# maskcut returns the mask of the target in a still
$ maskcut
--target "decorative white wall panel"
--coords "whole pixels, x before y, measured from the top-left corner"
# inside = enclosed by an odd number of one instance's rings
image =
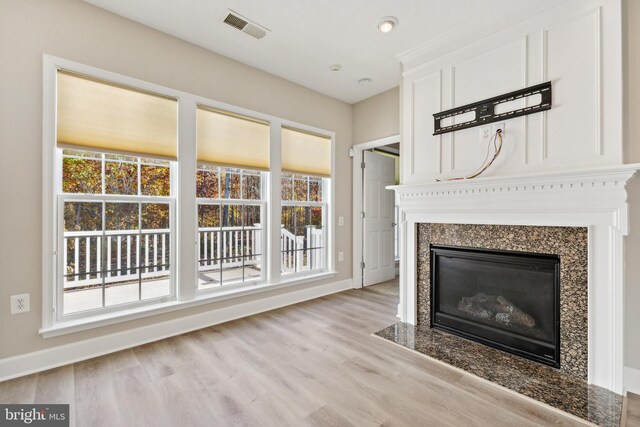
[[[600,48],[599,23],[600,9],[596,8],[586,14],[579,15],[568,20],[554,25],[542,31],[543,45],[542,54],[543,80],[551,80],[553,84],[553,111],[545,113],[546,127],[542,142],[542,162],[549,160],[562,164],[568,159],[580,157],[597,158],[602,155],[600,131],[601,124],[600,83]]]
[[[526,38],[510,42],[451,66],[450,71],[451,78],[450,82],[451,106],[460,106],[484,99],[522,87],[526,87]],[[451,172],[460,175],[469,174],[478,168],[479,161],[485,158],[489,143],[479,144],[479,128],[471,128],[452,133],[448,136],[451,142]],[[525,118],[518,118],[508,122],[509,128],[506,136],[503,154],[494,165],[495,170],[506,169],[514,165],[520,167],[525,156],[521,153],[527,148],[522,144],[513,144],[509,141],[524,141]]]
[[[403,184],[422,183],[466,175],[479,167],[487,153],[487,143],[480,143],[480,127],[433,136],[433,114],[445,110],[550,80],[553,88],[553,107],[548,111],[505,121],[504,147],[500,157],[484,176],[494,176],[556,171],[622,164],[622,146],[621,13],[619,0],[575,0],[562,2],[556,7],[510,27],[500,29],[493,35],[464,46],[452,46],[448,54],[438,57],[403,57],[403,119],[402,132]]]
[[[437,71],[417,78],[411,82],[409,92],[405,97],[410,103],[410,108],[404,110],[410,114],[408,121],[411,149],[415,156],[401,158],[410,171],[409,175],[420,179],[440,174],[442,166],[440,155],[442,148],[442,137],[433,135],[433,120],[426,120],[433,112],[441,109],[441,71]]]

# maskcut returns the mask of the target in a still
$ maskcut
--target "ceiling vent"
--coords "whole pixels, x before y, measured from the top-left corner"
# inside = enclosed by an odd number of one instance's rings
[[[257,39],[261,39],[266,35],[269,30],[262,26],[248,19],[243,17],[237,13],[231,10],[228,10],[223,21],[224,23],[253,37]]]

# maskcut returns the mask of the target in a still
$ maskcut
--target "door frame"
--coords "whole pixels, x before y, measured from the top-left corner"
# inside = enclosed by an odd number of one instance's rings
[[[363,259],[363,220],[360,214],[363,209],[363,174],[361,164],[363,157],[363,152],[366,150],[400,142],[400,135],[396,134],[391,136],[357,144],[352,147],[353,153],[352,159],[353,163],[353,215],[352,219],[353,229],[353,249],[352,253],[353,267],[353,288],[363,288],[363,277],[362,270],[360,266]]]

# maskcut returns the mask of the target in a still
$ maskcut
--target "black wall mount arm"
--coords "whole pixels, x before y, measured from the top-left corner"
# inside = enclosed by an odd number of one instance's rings
[[[552,91],[551,82],[546,82],[499,96],[447,110],[433,115],[434,119],[434,131],[433,135],[437,135],[473,127],[479,126],[498,121],[502,121],[513,118],[551,109],[552,102]],[[516,108],[509,108],[510,104],[505,104],[507,103],[530,97],[540,95],[538,104],[527,106],[527,105]],[[464,114],[468,114],[472,116],[470,119],[459,123],[455,123],[455,117]],[[442,125],[442,120],[450,119],[450,124]]]

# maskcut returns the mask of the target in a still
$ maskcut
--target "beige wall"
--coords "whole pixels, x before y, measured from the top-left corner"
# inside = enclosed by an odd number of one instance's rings
[[[640,203],[640,177],[635,177],[632,183],[628,185],[630,211],[629,209],[630,235],[625,240],[625,366],[635,369],[640,369],[640,344],[637,327],[640,323],[640,267]],[[623,48],[625,60],[625,163],[640,163],[640,0],[626,0],[622,14],[625,18],[625,44]]]
[[[399,86],[359,102],[353,105],[353,143],[356,144],[371,141],[385,137],[399,134],[400,111],[399,98]]]
[[[347,155],[352,139],[352,109],[350,105],[210,52],[77,0],[0,0],[0,143],[2,148],[0,166],[0,359],[100,335],[209,310],[232,303],[219,303],[45,340],[37,332],[41,325],[41,301],[42,111],[42,54],[46,53],[158,84],[336,132],[336,180],[340,189],[336,194],[335,215],[347,218],[345,226],[336,228],[336,251],[345,251],[345,261],[336,264],[338,275],[334,280],[351,278],[351,162]],[[31,294],[31,311],[25,314],[9,315],[9,295],[27,292]]]

